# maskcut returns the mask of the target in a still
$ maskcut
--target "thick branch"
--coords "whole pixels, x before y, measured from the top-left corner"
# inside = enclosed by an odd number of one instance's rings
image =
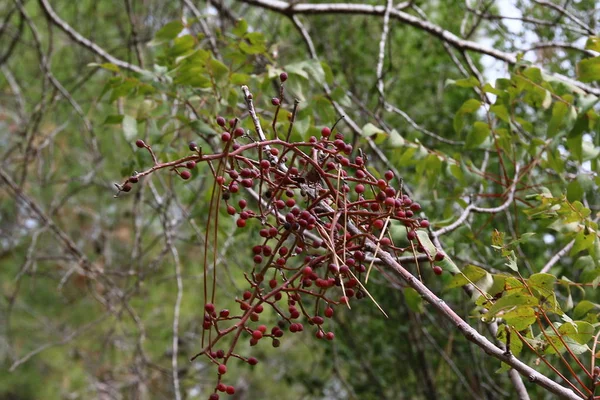
[[[242,2],[264,8],[290,16],[297,14],[343,14],[385,16],[386,6],[374,6],[366,4],[332,3],[313,4],[309,3],[289,3],[278,0],[241,0]],[[472,51],[490,56],[513,65],[517,63],[517,57],[515,53],[509,53],[486,46],[473,41],[465,40],[439,26],[394,8],[390,12],[390,17],[403,23],[424,31],[434,36],[456,48],[463,51]],[[558,79],[575,86],[588,93],[600,96],[600,89],[594,88],[561,75],[554,75]]]

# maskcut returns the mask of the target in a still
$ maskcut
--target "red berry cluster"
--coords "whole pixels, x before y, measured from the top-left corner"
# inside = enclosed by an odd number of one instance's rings
[[[170,167],[184,179],[190,178],[190,171],[199,162],[207,161],[220,163],[213,169],[216,192],[220,193],[222,210],[233,217],[238,230],[250,225],[258,231],[257,241],[251,250],[252,262],[247,275],[248,288],[236,299],[240,311],[219,310],[211,303],[205,305],[203,326],[208,343],[197,356],[205,355],[217,366],[218,382],[210,399],[219,397],[218,392],[233,394],[234,388],[222,382],[230,358],[236,358],[255,366],[258,359],[240,355],[234,351],[239,339],[247,339],[252,347],[268,340],[276,348],[285,332],[298,333],[310,328],[318,339],[334,340],[334,333],[325,329],[325,319],[333,317],[335,305],[347,305],[368,295],[363,283],[370,261],[364,249],[367,241],[378,244],[378,249],[398,255],[407,252],[424,252],[433,264],[434,259],[420,243],[416,229],[429,227],[429,221],[416,217],[421,207],[393,184],[395,177],[393,171],[386,171],[382,177],[376,176],[367,167],[367,160],[363,155],[353,156],[353,145],[341,134],[328,127],[322,128],[320,137],[311,137],[303,142],[291,142],[279,139],[253,138],[237,125],[238,119],[227,121],[219,115],[215,124],[225,129],[221,136],[222,150],[214,154],[202,154],[195,143],[190,143],[190,148],[195,154],[170,163],[158,164],[160,168]],[[405,226],[409,243],[403,247],[396,246],[387,229],[392,220]],[[265,307],[270,307],[278,317],[278,322],[270,328],[260,321]],[[229,349],[219,349],[221,338],[233,336]],[[283,95],[271,102],[279,111]],[[142,140],[136,146],[152,151]],[[443,271],[436,265],[432,271],[439,275]],[[438,252],[434,260],[441,261],[444,256]],[[281,74],[282,87],[288,75]],[[252,199],[247,197],[249,193],[257,195]]]

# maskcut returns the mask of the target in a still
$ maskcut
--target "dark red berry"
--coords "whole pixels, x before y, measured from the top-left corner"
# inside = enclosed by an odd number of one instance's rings
[[[270,167],[270,162],[267,160],[261,160],[260,164],[261,168],[266,169]]]
[[[226,374],[227,370],[227,366],[224,364],[220,364],[218,367],[218,372],[221,376],[222,375]]]
[[[244,129],[240,127],[237,127],[233,132],[235,137],[240,137],[244,135]]]
[[[407,239],[410,240],[414,240],[417,236],[417,235],[416,231],[412,230],[407,233]]]
[[[209,313],[210,314],[214,312],[215,310],[215,308],[213,304],[211,303],[207,303],[205,306],[205,311]]]
[[[288,78],[288,74],[286,72],[282,72],[280,75],[280,80],[282,83],[286,81]]]
[[[328,127],[323,127],[321,131],[321,135],[324,137],[329,137],[331,134],[331,129]]]
[[[439,266],[437,265],[433,267],[433,270],[434,274],[439,276],[440,275],[443,273],[443,269]]]
[[[227,207],[227,213],[230,215],[235,215],[236,211],[234,207],[230,205],[228,206]]]
[[[445,254],[441,252],[437,252],[439,253],[436,253],[435,257],[435,261],[440,261],[444,260],[445,256]]]
[[[137,139],[135,143],[138,148],[144,148],[146,146],[144,141],[140,139]]]
[[[331,318],[333,316],[334,312],[333,308],[329,307],[327,307],[324,311],[324,315],[329,318]]]
[[[226,122],[225,118],[224,118],[220,116],[218,116],[216,120],[217,124],[222,127],[224,127],[226,123]]]
[[[219,400],[219,395],[216,393],[214,393],[209,396],[209,400]]]
[[[229,315],[229,311],[228,309],[225,309],[221,310],[219,314],[221,318],[227,318]]]
[[[130,177],[128,181],[132,183],[136,183],[139,182],[139,178],[135,175],[134,175]]]
[[[235,393],[235,388],[232,386],[227,386],[226,391],[227,394],[232,395]]]
[[[196,165],[196,162],[194,161],[188,161],[186,164],[186,168],[190,169],[194,169]]]
[[[249,358],[248,359],[248,364],[249,364],[253,366],[257,364],[258,362],[258,361],[255,357],[251,357]]]
[[[125,183],[122,187],[121,189],[123,192],[127,192],[131,191],[132,187],[133,186],[129,183]]]
[[[335,336],[333,332],[328,332],[325,336],[326,339],[331,341],[332,340],[333,340]]]
[[[278,98],[272,98],[271,102],[273,106],[279,106],[280,104],[280,99]]]
[[[185,170],[180,173],[180,177],[185,180],[189,179],[191,177],[191,173],[189,171]]]
[[[190,142],[188,146],[190,151],[195,151],[199,148],[198,147],[196,143],[192,141],[193,142]]]
[[[387,170],[389,171],[386,171],[384,175],[385,179],[389,180],[388,181],[393,179],[394,178],[394,174],[391,170]]]
[[[424,228],[428,228],[430,226],[430,222],[427,220],[421,220],[420,222],[420,226]]]
[[[236,221],[236,224],[238,228],[242,228],[246,226],[246,220],[241,218]]]
[[[227,132],[224,132],[221,136],[221,140],[224,142],[229,142],[227,141],[231,140],[231,134]]]

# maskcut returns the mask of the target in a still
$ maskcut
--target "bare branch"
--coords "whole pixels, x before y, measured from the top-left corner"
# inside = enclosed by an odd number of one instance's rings
[[[140,74],[149,74],[149,72],[135,65],[128,63],[113,56],[96,44],[84,37],[58,16],[47,0],[38,0],[47,17],[73,40],[77,43],[91,51],[105,60],[121,68]]]

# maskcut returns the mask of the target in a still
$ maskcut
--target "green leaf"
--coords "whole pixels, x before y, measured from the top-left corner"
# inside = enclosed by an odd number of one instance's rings
[[[163,26],[155,35],[155,39],[150,43],[157,42],[152,44],[159,44],[163,42],[171,40],[178,36],[181,31],[183,30],[184,26],[180,20],[175,20],[177,21],[172,21]]]
[[[122,125],[124,133],[124,135],[127,141],[130,141],[138,136],[137,123],[136,119],[133,117],[128,115],[124,115],[126,116],[123,116]]]
[[[112,124],[121,124],[124,118],[124,115],[119,115],[111,115],[107,116],[103,124],[107,125]]]
[[[597,51],[595,52],[600,52],[600,37],[596,36],[590,36],[587,40],[586,42],[585,49],[590,50]]]
[[[575,242],[573,247],[570,252],[571,257],[584,250],[590,249],[594,242],[597,236],[594,232],[589,229],[582,229],[575,235]]]
[[[169,54],[174,57],[180,56],[187,52],[191,51],[194,48],[196,43],[194,38],[190,35],[186,35],[175,38],[173,45],[169,50]]]
[[[457,112],[454,118],[453,126],[456,133],[460,134],[464,125],[464,116],[468,114],[472,114],[480,108],[481,102],[474,99],[470,99],[464,102]]]
[[[523,343],[516,334],[507,330],[506,325],[499,325],[497,333],[497,339],[506,345],[507,341],[507,336],[509,333],[511,337],[510,344],[510,350],[513,355],[518,356],[522,350],[523,346]]]
[[[538,299],[530,295],[523,293],[516,293],[512,294],[503,296],[493,304],[483,318],[489,321],[494,317],[500,312],[504,310],[511,309],[516,307],[525,306],[536,306],[539,304]]]
[[[577,180],[573,180],[568,184],[567,189],[567,199],[571,202],[578,200],[582,200],[583,192],[583,188],[582,190],[581,186]]]
[[[286,72],[298,75],[310,80],[312,78],[318,85],[322,86],[325,82],[325,72],[321,64],[318,60],[308,60],[299,62],[288,65],[284,68]]]
[[[101,63],[103,64],[95,63],[90,63],[86,65],[89,67],[97,67],[114,72],[120,72],[120,70],[118,66],[114,64],[110,63]]]
[[[499,119],[507,123],[511,122],[510,121],[510,115],[505,105],[495,105],[491,107],[490,106],[490,111],[494,113]]]
[[[380,134],[385,134],[385,132],[371,123],[368,123],[362,127],[361,136],[368,137],[369,137]]]
[[[488,275],[488,272],[481,268],[470,264],[464,268],[462,272],[457,274],[453,276],[451,280],[446,287],[446,289],[450,289],[463,286],[470,283],[475,283]]]
[[[407,304],[410,310],[416,313],[420,313],[423,312],[423,301],[421,297],[418,292],[414,289],[410,287],[406,287],[403,291],[404,296]]]
[[[391,148],[401,147],[405,145],[405,141],[403,137],[394,129],[392,129],[389,136],[388,143]]]
[[[558,330],[561,334],[568,337],[572,339],[579,344],[585,344],[591,340],[593,336],[594,332],[594,327],[587,322],[583,321],[575,321],[570,323],[566,323],[560,326]]]
[[[559,129],[562,124],[565,117],[567,115],[568,109],[567,105],[561,102],[556,102],[552,109],[552,116],[550,121],[548,125],[548,136],[555,136]]]
[[[468,88],[475,87],[479,86],[479,82],[477,78],[473,76],[468,77],[470,78],[465,79],[461,79],[454,81],[453,82],[454,85],[461,87]]]
[[[578,79],[583,82],[591,82],[600,80],[600,57],[592,57],[594,58],[585,59],[578,63],[577,68],[578,75]]]
[[[575,307],[573,311],[573,317],[578,319],[584,316],[590,311],[595,308],[598,308],[598,305],[595,304],[590,301],[586,300],[581,300]]]
[[[531,307],[519,307],[515,309],[507,312],[502,315],[502,318],[506,321],[507,325],[511,326],[518,331],[521,331],[527,328],[537,321],[535,308]]]
[[[239,47],[244,53],[252,55],[261,54],[266,51],[266,41],[263,34],[258,32],[252,32],[246,34],[240,42]]]
[[[249,75],[242,73],[233,73],[230,78],[230,82],[234,85],[245,85],[249,83],[250,79],[251,79]]]
[[[247,21],[241,18],[237,21],[236,21],[234,29],[232,29],[232,33],[238,37],[242,37],[246,34],[248,29],[248,25]]]
[[[218,82],[223,82],[226,77],[228,76],[229,72],[229,70],[225,64],[216,59],[210,59],[209,63],[208,61],[208,66],[212,72],[213,75]]]
[[[466,144],[467,148],[475,148],[485,142],[488,137],[490,133],[490,128],[488,124],[480,121],[476,121],[473,125],[473,129],[469,132],[466,138]]]

